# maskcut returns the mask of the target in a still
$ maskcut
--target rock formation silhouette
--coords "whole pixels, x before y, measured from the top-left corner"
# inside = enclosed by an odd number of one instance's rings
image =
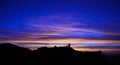
[[[101,51],[91,52],[83,52],[74,50],[71,46],[70,48],[70,43],[68,46],[62,47],[49,47],[51,48],[46,47],[42,47],[37,49],[38,50],[33,50],[33,51],[26,48],[21,47],[8,43],[2,43],[4,44],[0,44],[0,65],[7,65],[9,62],[9,65],[13,65],[14,64],[19,65],[17,64],[26,65],[43,65],[48,64],[52,65],[50,64],[55,65],[59,64],[61,65],[65,64],[72,65],[114,65],[114,64],[110,62],[106,56],[102,55]]]

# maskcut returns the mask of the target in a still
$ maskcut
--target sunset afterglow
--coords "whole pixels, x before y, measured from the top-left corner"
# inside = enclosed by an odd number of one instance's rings
[[[109,1],[105,0],[29,0],[31,1],[25,0],[16,0],[6,1],[2,0],[0,6],[1,4],[0,27],[0,43],[12,43],[19,46],[30,48],[30,49],[37,48],[44,46],[52,47],[55,46],[65,46],[70,43],[72,47],[76,50],[85,51],[94,51],[99,50],[112,52],[116,51],[117,53],[120,49],[120,14],[120,5],[117,1],[117,0],[114,1],[114,0]],[[87,49],[90,47],[94,47],[94,49]],[[80,47],[89,47],[87,48],[82,48]]]

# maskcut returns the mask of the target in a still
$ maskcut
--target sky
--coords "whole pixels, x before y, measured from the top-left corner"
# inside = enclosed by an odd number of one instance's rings
[[[113,51],[119,51],[120,49],[120,4],[119,0],[0,0],[0,41],[1,43],[6,42],[14,43],[14,44],[25,47],[30,48],[36,48],[42,46],[55,46],[53,45],[62,46],[66,45],[69,43],[76,49],[80,50],[81,48],[79,47],[83,47],[108,48],[112,50]]]

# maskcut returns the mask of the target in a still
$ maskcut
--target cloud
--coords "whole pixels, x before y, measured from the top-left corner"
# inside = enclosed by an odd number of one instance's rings
[[[120,44],[120,40],[102,40],[98,39],[100,40],[90,39],[78,39],[72,38],[74,39],[70,38],[67,38],[63,39],[48,39],[36,40],[37,39],[33,40],[28,40],[30,39],[26,40],[27,39],[23,40],[9,40],[5,41],[5,42],[16,43],[21,43],[19,42],[24,43],[33,43],[31,42],[36,43],[50,43],[48,44],[55,43],[66,44],[70,43],[74,44],[75,43],[85,43],[83,44],[90,43],[88,44],[93,43],[97,44],[100,43],[104,44],[103,43],[105,44],[110,43],[116,44]],[[0,42],[4,42],[4,41],[4,40],[2,41]]]
[[[120,48],[116,47],[93,47],[95,48],[87,47],[72,47],[76,50],[81,51],[102,51],[102,53],[109,54],[120,54]]]
[[[29,24],[31,28],[29,29],[31,30],[35,30],[39,31],[38,30],[42,32],[43,30],[43,33],[48,31],[52,33],[52,32],[55,33],[60,34],[55,36],[52,36],[52,35],[49,37],[47,38],[52,38],[56,37],[54,38],[59,37],[57,38],[68,37],[74,38],[76,37],[77,39],[78,35],[81,39],[81,37],[86,38],[91,37],[92,39],[92,37],[96,39],[96,38],[100,39],[99,38],[101,39],[101,36],[104,40],[105,38],[109,38],[109,39],[113,37],[115,38],[116,36],[116,39],[119,35],[119,31],[118,33],[112,31],[108,31],[102,30],[98,28],[99,29],[95,28],[91,28],[91,26],[89,25],[93,25],[94,26],[93,24],[88,24],[84,23],[79,19],[81,18],[76,18],[71,16],[67,16],[55,15],[50,15],[48,16],[43,16],[36,18],[35,18],[28,20],[28,26]]]
[[[22,30],[0,30],[0,41],[19,41],[24,42],[22,41],[27,42],[25,41],[30,42],[28,41],[32,42],[36,42],[34,41],[41,42],[63,42],[61,43],[66,42],[64,43],[69,42],[73,43],[76,42],[88,42],[92,43],[93,42],[98,43],[96,42],[101,43],[107,42],[105,43],[111,42],[118,43],[120,39],[119,33],[106,31],[95,28],[90,27],[90,25],[94,25],[93,24],[89,24],[82,21],[81,21],[79,17],[72,16],[68,15],[49,15],[47,16],[42,16],[28,19],[25,23],[24,29]]]

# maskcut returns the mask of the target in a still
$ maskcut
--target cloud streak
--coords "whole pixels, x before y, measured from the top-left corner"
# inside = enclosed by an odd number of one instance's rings
[[[105,36],[106,37],[109,39],[113,37],[118,37],[118,39],[120,39],[119,37],[120,37],[119,33],[106,31],[102,31],[98,29],[93,28],[92,30],[89,26],[86,26],[90,24],[82,23],[84,22],[80,21],[80,18],[78,18],[66,15],[62,16],[64,15],[50,15],[48,16],[41,16],[36,18],[28,19],[25,25],[27,25],[23,28],[25,29],[24,31],[10,30],[2,30],[0,31],[1,35],[3,35],[0,40],[3,40],[1,39],[5,37],[3,37],[4,35],[7,40],[7,38],[10,39],[8,38],[12,39],[11,36],[12,38],[13,36],[13,40],[18,39],[18,40],[23,39],[34,39],[32,40],[37,39],[53,39],[58,37],[59,39],[62,38],[60,39],[65,38],[88,38],[90,37],[101,39],[102,36],[103,40]],[[89,28],[86,28],[87,27]]]
[[[120,35],[118,30],[118,32],[103,30],[100,29],[95,27],[90,27],[93,26],[105,25],[103,24],[89,24],[82,21],[81,22],[81,18],[73,16],[67,15],[50,15],[46,16],[42,16],[35,18],[28,19],[25,23],[24,29],[22,30],[0,30],[0,42],[8,42],[15,43],[15,44],[23,47],[32,48],[37,48],[42,46],[46,46],[51,47],[56,45],[59,46],[64,46],[69,43],[71,43],[72,44],[74,49],[78,50],[79,49],[80,51],[80,48],[76,48],[78,47],[82,47],[87,46],[87,47],[94,46],[106,46],[108,47],[113,46],[117,47],[117,44],[119,47],[120,41]],[[113,24],[110,24],[110,26],[113,26]],[[107,27],[106,29],[108,29]]]

